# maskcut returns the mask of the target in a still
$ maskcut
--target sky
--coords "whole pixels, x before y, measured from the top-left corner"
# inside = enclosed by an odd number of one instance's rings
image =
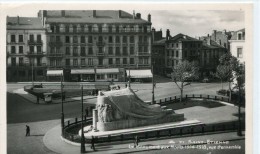
[[[220,10],[214,11],[182,10],[135,10],[135,13],[141,13],[141,17],[146,20],[149,13],[151,14],[152,22],[152,26],[157,30],[162,30],[164,36],[167,29],[169,29],[171,36],[181,33],[188,35],[192,37],[206,36],[207,34],[211,34],[213,30],[217,30],[221,31],[225,29],[225,30],[230,31],[236,31],[240,29],[245,28],[245,19],[244,15],[245,15],[244,11],[233,11]],[[36,17],[38,10],[34,9],[27,11],[20,10],[16,8],[15,11],[11,10],[8,14],[10,16],[27,16]],[[125,10],[132,14],[134,10]]]

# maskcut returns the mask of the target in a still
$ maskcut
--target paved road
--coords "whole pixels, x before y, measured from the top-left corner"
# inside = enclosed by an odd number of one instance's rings
[[[50,129],[54,127],[60,123],[61,104],[40,105],[29,102],[18,95],[12,93],[12,91],[23,87],[26,84],[8,84],[7,87],[7,137],[8,135],[7,142],[8,153],[33,153],[37,150],[37,153],[53,153],[44,147],[43,142],[43,135]],[[186,87],[184,91],[185,94],[215,94],[216,90],[219,90],[222,86],[218,83],[194,83],[191,85]],[[177,95],[179,95],[179,90],[175,84],[171,82],[167,83],[157,83],[155,90],[155,99],[162,98]],[[141,99],[146,100],[151,100],[151,84],[132,84],[132,89],[137,92],[137,94]],[[64,108],[65,118],[73,118],[80,115],[81,109],[80,102],[73,102],[69,103],[65,103]],[[33,136],[29,138],[24,138],[25,128],[26,123],[31,126],[31,132]],[[87,101],[89,102],[85,104],[84,103],[84,107],[95,104],[96,99],[92,99]],[[124,87],[124,84],[119,84],[123,87]],[[157,151],[152,151],[155,153]]]
[[[31,122],[47,120],[59,119],[61,111],[61,104],[40,105],[29,102],[18,95],[12,93],[13,90],[21,88],[25,85],[23,84],[8,84],[7,87],[7,123],[12,123]],[[222,86],[218,83],[194,83],[184,89],[184,94],[210,94],[215,95],[216,91]],[[171,96],[179,95],[179,90],[175,84],[171,82],[167,83],[157,83],[155,90],[155,99],[163,98]],[[138,96],[142,99],[146,101],[150,101],[152,97],[151,94],[151,84],[132,84],[130,87],[136,91]],[[77,102],[64,103],[64,108],[65,118],[72,118],[76,116],[80,116],[81,110],[81,106],[79,101]],[[89,104],[95,104],[96,99],[90,99],[84,105],[84,107],[89,106]],[[120,87],[124,87],[123,83]]]

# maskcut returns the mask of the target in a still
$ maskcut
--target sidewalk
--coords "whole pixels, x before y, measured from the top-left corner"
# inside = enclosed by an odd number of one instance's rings
[[[149,146],[159,147],[163,149],[135,148],[133,148],[133,141],[127,141],[123,143],[122,142],[102,144],[97,144],[95,145],[96,149],[96,151],[92,151],[92,149],[90,149],[90,145],[86,144],[85,148],[87,153],[94,153],[98,154],[105,153],[129,153],[142,152],[154,150],[165,150],[165,149],[169,150],[174,151],[174,148],[168,148],[171,146],[175,146],[177,147],[183,145],[197,145],[193,142],[199,141],[200,142],[202,141],[207,142],[207,140],[216,141],[231,141],[242,140],[243,144],[245,137],[243,136],[241,137],[237,136],[236,132],[230,132],[226,133],[195,136],[176,138],[162,139],[146,141],[141,141],[140,145],[148,147]],[[67,154],[71,154],[71,153],[75,154],[80,153],[80,144],[73,145],[63,141],[60,135],[61,133],[61,129],[60,125],[58,125],[47,132],[44,137],[43,140],[45,146],[52,151],[58,153]],[[216,144],[211,144],[214,145]]]
[[[13,91],[13,93],[14,93],[22,97],[28,101],[32,103],[38,104],[37,103],[37,97],[29,93],[28,93],[22,88],[23,89],[18,89]],[[79,101],[81,100],[81,97],[68,97],[70,98],[66,98],[64,102],[65,103]],[[61,103],[61,100],[59,99],[54,99],[53,98],[52,103],[47,103],[50,104],[57,104]],[[94,99],[98,97],[96,96],[84,96],[83,99],[84,100]],[[45,102],[45,101],[41,99],[39,99],[39,104],[48,104],[46,103]]]

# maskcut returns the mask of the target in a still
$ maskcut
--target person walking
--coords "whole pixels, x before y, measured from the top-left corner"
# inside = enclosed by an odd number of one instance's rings
[[[92,148],[94,152],[95,150],[95,146],[94,143],[95,145],[94,141],[95,143],[94,138],[92,135],[91,142],[91,150]]]
[[[138,146],[138,145],[140,141],[139,137],[136,135],[135,138],[134,147]]]
[[[27,124],[26,127],[26,136],[30,136],[30,128]]]

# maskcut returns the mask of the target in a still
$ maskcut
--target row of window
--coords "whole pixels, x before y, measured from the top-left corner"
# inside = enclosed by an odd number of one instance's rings
[[[114,36],[108,36],[108,43],[121,43],[121,37],[122,39],[122,43],[129,43],[127,42],[134,43],[135,41],[134,36],[121,36],[123,37],[118,36],[112,37]],[[86,36],[65,36],[65,43],[86,43]],[[61,37],[62,36],[51,36],[50,38],[50,42],[62,42]],[[147,43],[148,41],[148,37],[146,36],[139,36],[138,41],[140,43]],[[106,37],[100,36],[98,36],[98,42],[104,42],[104,39],[106,39]],[[88,43],[93,43],[93,36],[87,36],[88,40]]]
[[[18,35],[18,41],[19,43],[23,43],[24,41],[24,35]],[[12,34],[11,37],[11,43],[16,43],[16,35]],[[34,42],[35,41],[34,36],[35,35],[31,34],[29,36],[29,42]],[[37,42],[41,42],[42,41],[41,36],[40,34],[37,34],[36,39]]]
[[[69,33],[76,33],[81,32],[79,33],[90,32],[100,32],[98,33],[107,32],[111,33],[116,32],[116,33],[121,32],[137,32],[135,31],[142,32],[147,32],[147,26],[141,26],[141,24],[138,28],[134,28],[134,26],[132,25],[128,26],[130,27],[124,26],[122,27],[118,26],[112,27],[114,26],[110,25],[107,27],[102,27],[102,25],[97,25],[99,26],[95,27],[91,25],[83,25],[77,26],[79,25],[71,25],[73,26],[67,25],[66,24],[64,28],[59,25],[50,25],[50,29],[52,33],[58,33],[62,32]]]
[[[199,47],[197,48],[201,47],[201,43],[183,43],[182,42],[183,48],[194,47],[194,48]],[[168,48],[178,48],[179,47],[179,43],[169,43],[168,46]]]
[[[41,53],[42,51],[42,46],[36,46],[36,49],[35,46],[29,46],[29,51],[30,53],[34,53],[35,52],[35,48],[37,53]],[[19,54],[23,54],[24,52],[24,46],[19,46],[18,48],[18,52]],[[11,46],[11,54],[16,54],[16,46]]]
[[[89,66],[93,66],[93,59],[91,58],[86,58],[88,59],[82,58],[80,59],[65,59],[65,65],[68,66],[84,66],[88,65]],[[130,64],[135,64],[135,59],[133,58],[129,58],[129,61],[128,58],[108,58],[108,65],[114,65],[114,64],[118,65],[125,64],[123,65]],[[62,60],[60,59],[50,59],[50,66],[62,66]],[[144,64],[148,65],[149,63],[149,59],[147,58],[140,58],[139,60],[139,64]],[[104,64],[104,60],[103,58],[99,58],[98,61],[98,65],[105,65],[107,64]],[[79,63],[80,60],[80,65]]]
[[[17,61],[16,59],[18,58],[12,57],[11,60],[11,66],[18,66],[16,65],[21,66],[25,66],[24,59],[23,57],[19,57],[18,62],[18,65],[16,61]],[[42,59],[40,58],[36,58],[36,64],[33,64],[37,66],[42,66],[43,64],[42,63]],[[30,62],[30,66],[32,66],[33,60],[32,62],[32,58],[29,62]]]
[[[65,49],[65,54],[67,55],[71,55],[71,49],[74,56],[79,54],[79,48],[80,50],[80,55],[84,56],[87,55],[92,55],[94,54],[93,49],[93,47],[89,47],[87,48],[83,46],[80,47],[80,48],[77,46],[69,47],[71,46],[66,46]],[[127,54],[134,55],[135,53],[134,46],[130,46],[128,52],[128,47],[124,46],[126,47],[122,47],[122,52],[120,47],[108,47],[108,55],[114,55],[115,52],[115,55],[129,55]],[[51,47],[50,50],[50,54],[61,53],[60,47]],[[140,53],[148,53],[148,47],[146,46],[139,46],[138,51]],[[97,53],[105,53],[105,47],[98,47]],[[88,48],[88,52],[86,55],[87,50]]]

